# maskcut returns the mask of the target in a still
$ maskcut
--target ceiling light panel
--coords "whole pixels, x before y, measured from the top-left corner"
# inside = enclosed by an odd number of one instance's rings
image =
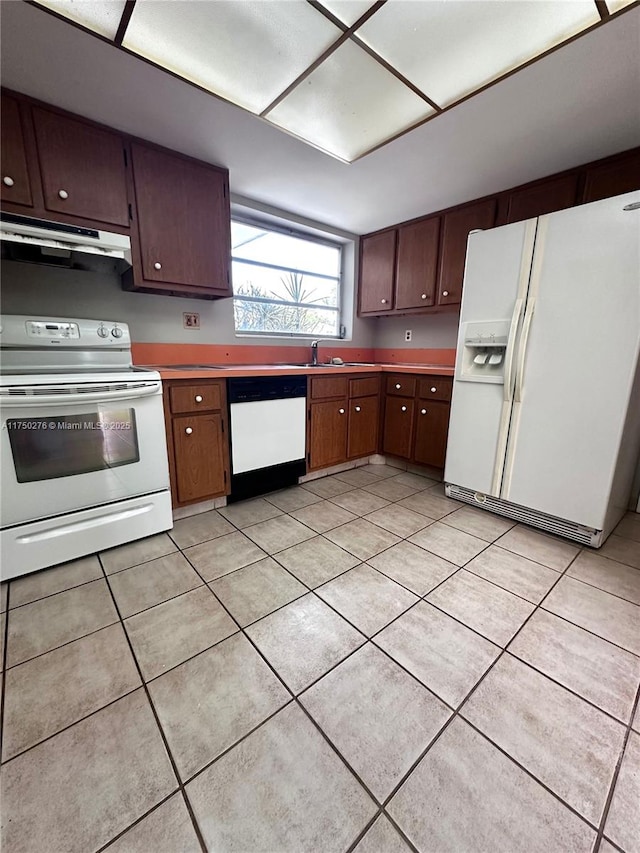
[[[268,120],[341,159],[351,161],[378,144],[403,131],[434,112],[430,106],[355,44],[347,41],[332,54],[267,115]]]
[[[386,4],[358,29],[356,35],[440,106],[446,106],[601,20],[593,0],[485,0],[431,0],[427,2],[413,2],[409,0],[387,0]]]
[[[358,20],[374,3],[370,0],[320,0],[321,5],[329,11],[345,25],[350,26]]]
[[[634,0],[606,0],[606,4],[610,12],[614,13],[636,1]]]
[[[305,0],[271,0],[264,2],[249,0],[219,0],[215,2],[138,0],[122,45],[190,81],[255,113],[261,112],[343,33]]]
[[[115,38],[125,5],[125,0],[84,0],[80,2],[76,0],[38,0],[38,4],[59,14],[101,35],[111,39]]]

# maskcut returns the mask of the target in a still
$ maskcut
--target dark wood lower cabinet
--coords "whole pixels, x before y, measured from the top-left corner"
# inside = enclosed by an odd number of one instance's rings
[[[378,375],[361,376],[341,374],[340,376],[312,376],[309,383],[308,428],[307,438],[308,470],[316,470],[340,464],[349,460],[373,454],[379,450],[379,399],[380,379]]]
[[[347,407],[348,403],[346,398],[323,402],[313,403],[310,407],[309,452],[309,467],[313,469],[327,467],[337,464],[346,460],[348,421]]]
[[[417,463],[440,468],[444,468],[445,460],[450,409],[449,403],[430,400],[418,400],[417,405],[415,435],[415,442],[413,458]]]
[[[370,397],[354,398],[349,401],[348,437],[347,456],[352,458],[376,453],[378,448],[378,431],[379,413],[378,396]]]
[[[173,505],[177,507],[226,495],[229,489],[229,454],[227,430],[226,382],[199,380],[188,382],[177,380],[166,380],[164,384],[164,404],[172,498]]]
[[[222,419],[219,413],[173,418],[173,431],[176,473],[177,499],[181,503],[202,499],[225,492],[224,437],[222,430]]]
[[[394,374],[388,378],[381,452],[423,465],[442,469],[445,463],[452,385],[452,378],[433,375],[419,378],[417,384],[413,375]],[[398,386],[404,390],[405,396],[399,396]]]
[[[383,453],[408,459],[411,457],[415,401],[409,397],[387,396],[385,405],[383,448]]]

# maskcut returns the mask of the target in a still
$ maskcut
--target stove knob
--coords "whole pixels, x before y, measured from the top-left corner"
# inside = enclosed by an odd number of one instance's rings
[[[109,330],[102,324],[98,327],[97,332],[98,336],[102,338],[107,338],[109,335]]]
[[[115,338],[121,338],[123,335],[123,330],[116,326],[114,326],[111,331],[112,336]]]

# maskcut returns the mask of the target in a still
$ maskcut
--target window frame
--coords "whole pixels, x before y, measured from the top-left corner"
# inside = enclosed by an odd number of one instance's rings
[[[282,224],[243,214],[237,214],[232,211],[231,221],[268,231],[326,246],[339,250],[339,270],[337,276],[331,276],[310,271],[281,265],[276,265],[234,257],[231,246],[231,265],[235,262],[269,269],[273,269],[288,273],[308,275],[337,282],[337,306],[331,306],[272,299],[266,297],[244,296],[232,292],[234,332],[237,337],[251,337],[311,340],[320,337],[324,340],[340,340],[345,338],[345,328],[342,321],[343,309],[344,247],[342,242]],[[311,308],[315,307],[336,312],[337,316],[337,332],[333,335],[322,333],[309,333],[294,331],[254,330],[240,330],[236,327],[235,312],[235,298],[255,303],[280,305],[290,307]]]

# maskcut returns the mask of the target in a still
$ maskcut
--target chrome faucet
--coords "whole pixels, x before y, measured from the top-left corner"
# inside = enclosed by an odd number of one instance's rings
[[[317,340],[313,340],[311,344],[311,366],[318,366],[318,346],[322,341],[328,339],[319,339]]]

